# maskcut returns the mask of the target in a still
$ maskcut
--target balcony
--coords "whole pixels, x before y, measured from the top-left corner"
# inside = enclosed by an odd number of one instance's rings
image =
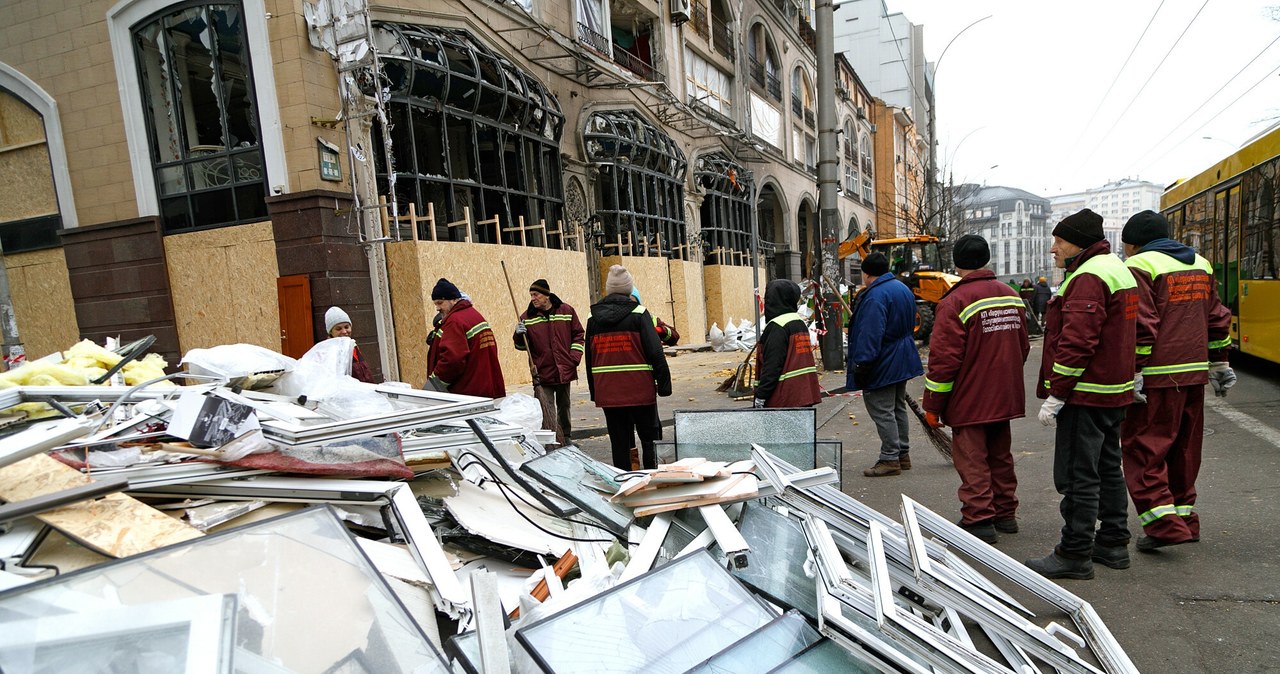
[[[597,32],[582,22],[577,23],[578,28],[577,37],[579,42],[599,53],[608,57],[610,41],[609,38]]]
[[[766,90],[771,97],[776,101],[782,101],[781,82],[777,75],[771,72],[767,72],[765,66],[758,61],[754,56],[748,56],[749,75],[752,81],[756,86]]]
[[[700,2],[694,2],[693,7],[692,16],[690,25],[695,33],[705,39],[711,40],[710,23],[706,5]]]
[[[816,125],[816,116],[814,110],[810,108],[805,108],[803,114],[806,125],[812,128]]]
[[[640,57],[614,44],[613,59],[616,64],[650,82],[659,81],[664,81],[664,76],[651,65]]]
[[[801,97],[794,93],[791,97],[791,108],[794,116],[798,119],[803,116],[803,106]]]
[[[803,42],[808,46],[811,51],[816,53],[816,34],[815,30],[808,20],[800,16],[797,20],[797,28]]]
[[[712,16],[711,21],[711,39],[713,48],[718,52],[725,56],[728,60],[733,61],[736,56],[736,50],[733,41],[732,31],[730,29],[728,23],[718,17]]]

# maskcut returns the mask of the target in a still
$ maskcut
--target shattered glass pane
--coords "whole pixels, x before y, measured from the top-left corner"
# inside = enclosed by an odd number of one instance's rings
[[[834,487],[839,490],[841,483],[839,478],[842,474],[842,442],[838,440],[817,440],[815,444],[815,468],[829,467],[833,469],[837,478]]]
[[[534,477],[537,481],[565,498],[592,516],[612,532],[624,536],[634,516],[630,508],[609,501],[609,497],[617,493],[620,486],[606,466],[583,454],[577,447],[567,446],[522,464],[521,470]]]
[[[704,551],[677,560],[518,631],[516,637],[546,672],[596,674],[602,670],[602,663],[608,663],[610,672],[641,672],[659,674],[682,672],[704,661],[749,634],[769,623],[775,616]]]
[[[218,642],[216,610],[168,610],[183,615],[183,620],[151,620],[179,602],[233,598],[233,650],[222,652],[232,668],[200,671],[306,671],[447,672],[445,663],[380,575],[356,545],[330,507],[316,507],[0,593],[0,634],[17,642],[17,647],[0,651],[0,666],[5,672],[78,670],[43,667],[42,648],[69,635],[57,626],[80,616],[116,633],[142,635],[155,625],[191,625],[186,648],[210,648],[208,640]],[[119,671],[197,671],[180,668],[141,669],[129,667]],[[124,617],[107,619],[112,610]],[[350,669],[357,662],[364,670]]]
[[[136,56],[141,74],[141,86],[144,103],[149,109],[151,120],[150,128],[154,160],[158,162],[168,162],[182,159],[183,155],[178,127],[177,110],[170,85],[168,44],[162,32],[160,23],[156,22],[137,31],[134,36]]]
[[[473,630],[451,637],[446,643],[446,649],[463,668],[467,673],[479,673],[481,669],[481,655],[478,635],[478,631]]]
[[[751,443],[757,444],[788,463],[802,470],[815,469],[816,411],[812,408],[792,409],[791,408],[695,411],[677,411],[674,416],[675,436],[677,458],[701,457],[713,461],[734,461],[750,459]]]
[[[181,112],[187,152],[210,151],[221,151],[227,147],[225,130],[223,126],[221,85],[215,79],[215,70],[212,34],[202,7],[192,7],[173,14],[165,20],[166,34],[170,43],[174,60],[173,70],[179,85],[178,106]]]
[[[796,609],[811,619],[817,620],[816,578],[811,572],[811,564],[807,561],[809,546],[799,523],[790,517],[780,514],[765,506],[754,503],[746,503],[737,527],[750,547],[750,564],[744,568],[730,570],[734,576],[773,602],[788,608]]]
[[[882,670],[858,659],[856,655],[840,646],[833,641],[825,639],[772,671],[773,673],[804,674],[828,674],[832,672],[876,674]]]
[[[760,672],[769,671],[796,655],[821,639],[819,635],[799,613],[788,612],[762,628],[722,651],[703,664],[690,670],[688,674],[735,674],[752,671]],[[848,670],[834,669],[830,672],[842,672]]]
[[[257,120],[253,97],[249,89],[249,74],[248,50],[244,42],[245,28],[238,7],[212,7],[210,12],[217,38],[221,86],[217,88],[225,107],[228,136],[227,146],[231,148],[258,146],[259,138]]]

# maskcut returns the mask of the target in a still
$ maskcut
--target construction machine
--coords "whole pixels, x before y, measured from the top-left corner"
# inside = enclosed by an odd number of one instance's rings
[[[917,314],[915,332],[916,338],[927,343],[933,326],[935,307],[944,295],[961,279],[957,275],[944,272],[939,246],[939,237],[924,235],[875,239],[872,230],[868,229],[841,243],[838,249],[838,258],[842,259],[855,254],[864,259],[873,252],[879,252],[885,255],[890,263],[890,272],[911,288],[916,298]]]

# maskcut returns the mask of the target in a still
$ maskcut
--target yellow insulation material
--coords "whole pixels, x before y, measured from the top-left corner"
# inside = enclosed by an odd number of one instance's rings
[[[65,351],[61,362],[45,361],[33,361],[16,369],[0,373],[0,389],[22,386],[87,386],[94,379],[100,377],[121,360],[121,356],[88,340],[84,340]],[[158,354],[153,353],[125,364],[121,371],[126,385],[132,386],[163,376],[167,362]],[[44,403],[24,403],[9,410],[26,412],[31,419],[46,416],[52,411]],[[171,382],[158,382],[155,386],[174,386]]]

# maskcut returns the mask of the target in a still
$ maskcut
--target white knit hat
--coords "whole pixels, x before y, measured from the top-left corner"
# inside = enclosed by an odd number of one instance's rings
[[[325,314],[325,320],[326,334],[330,334],[334,327],[342,323],[351,323],[351,319],[347,313],[337,306],[333,306],[328,309]]]

